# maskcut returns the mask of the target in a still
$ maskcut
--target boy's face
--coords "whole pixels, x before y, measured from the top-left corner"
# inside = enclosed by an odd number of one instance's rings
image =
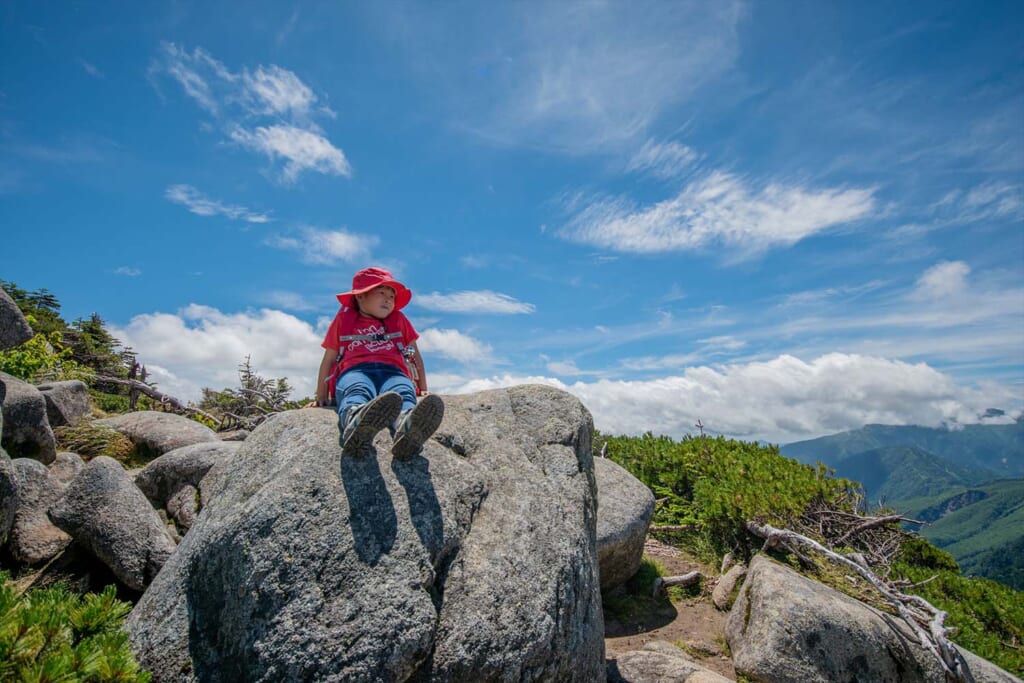
[[[384,319],[394,310],[395,302],[395,290],[391,287],[382,285],[362,294],[357,294],[356,298],[359,304],[360,311],[364,314],[380,319]]]

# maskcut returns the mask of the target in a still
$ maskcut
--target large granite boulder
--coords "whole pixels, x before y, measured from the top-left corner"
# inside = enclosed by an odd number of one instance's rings
[[[211,468],[216,464],[229,461],[239,449],[241,442],[218,441],[198,443],[171,451],[150,462],[134,476],[134,482],[155,507],[167,509],[168,513],[184,528],[190,528],[195,515],[199,512],[201,501],[206,500],[207,496],[201,483]]]
[[[595,543],[596,504],[591,451],[592,418],[575,397],[547,387],[526,386],[446,398],[445,421],[421,454],[404,461],[392,460],[388,432],[378,435],[375,454],[341,458],[337,416],[331,411],[311,409],[286,412],[256,429],[230,462],[218,465],[207,475],[214,491],[190,532],[132,612],[126,624],[136,655],[156,680],[281,681],[604,681],[603,628]]]
[[[49,513],[51,520],[110,568],[120,581],[132,589],[143,591],[177,547],[167,527],[121,465],[115,460],[106,456],[98,456],[87,463],[66,489],[63,496],[51,507]]]
[[[114,428],[129,438],[143,457],[153,459],[179,448],[198,443],[219,441],[215,432],[204,425],[188,418],[173,414],[154,411],[137,411],[99,420],[95,423]]]
[[[614,462],[604,458],[597,458],[594,462],[595,475],[598,489],[597,544],[600,569],[600,585],[603,593],[623,583],[632,577],[640,567],[647,533],[653,515],[655,502],[653,493],[629,472]]]
[[[12,461],[17,484],[17,495],[18,503],[8,540],[8,548],[16,561],[29,565],[37,564],[51,559],[68,546],[72,540],[70,536],[52,524],[47,515],[50,505],[62,495],[64,487],[49,471],[45,465],[33,459],[19,458]]]
[[[62,487],[66,487],[78,474],[84,466],[84,461],[78,454],[70,452],[58,452],[54,462],[49,465],[50,474],[58,480]]]
[[[622,654],[609,663],[608,683],[730,683],[730,679],[706,668],[694,660],[681,649],[673,644],[663,641],[652,641],[647,643],[639,650],[630,651]]]
[[[86,383],[76,380],[42,383],[36,387],[42,394],[46,404],[48,420],[51,428],[56,427],[77,424],[91,413],[89,392]]]
[[[6,452],[0,447],[0,547],[5,543],[14,520],[14,516],[17,508],[17,490],[16,477],[12,462]]]
[[[3,419],[1,445],[12,458],[26,457],[36,459],[45,464],[51,463],[56,455],[56,441],[48,420],[45,400],[36,387],[8,374],[0,372],[0,381],[4,386],[5,395],[2,406]]]
[[[727,639],[731,649],[736,672],[753,680],[783,683],[826,683],[839,680],[890,681],[931,683],[945,679],[939,660],[924,648],[902,620],[883,613],[774,561],[763,555],[756,555],[750,564],[747,576],[727,621]],[[992,664],[962,649],[961,654],[976,682],[1009,683],[1019,680]]]
[[[32,338],[33,334],[27,321],[15,302],[4,290],[0,287],[0,351],[7,350],[19,346]]]

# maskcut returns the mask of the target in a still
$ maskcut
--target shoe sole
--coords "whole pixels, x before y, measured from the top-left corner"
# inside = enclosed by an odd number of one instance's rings
[[[359,423],[343,444],[343,453],[355,455],[364,455],[371,445],[377,433],[392,423],[398,416],[401,411],[402,399],[399,394],[392,392],[387,392],[368,402],[359,416]]]
[[[408,458],[420,451],[424,443],[438,428],[444,416],[444,403],[439,396],[431,394],[422,399],[412,411],[409,417],[410,423],[409,430],[404,434],[393,444],[392,451],[393,456],[400,459]]]

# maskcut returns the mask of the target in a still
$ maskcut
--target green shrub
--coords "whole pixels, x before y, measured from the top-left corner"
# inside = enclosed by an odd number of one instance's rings
[[[73,426],[66,426],[55,428],[54,433],[56,437],[58,450],[70,451],[76,453],[87,461],[100,455],[105,455],[113,458],[123,463],[129,462],[135,451],[134,445],[129,438],[111,427],[91,421],[86,421]]]
[[[110,586],[100,594],[74,595],[61,585],[20,594],[5,572],[0,572],[0,680],[6,681],[149,682],[151,675],[141,670],[128,644],[127,635],[120,626],[132,605],[117,600],[114,587]]]
[[[106,393],[95,389],[90,389],[90,394],[92,398],[94,405],[106,413],[124,413],[129,411],[129,396]]]
[[[94,377],[94,373],[72,360],[70,350],[62,346],[60,332],[52,332],[49,336],[39,333],[18,347],[0,352],[0,371],[4,372],[29,382],[48,380],[64,380],[77,379],[89,382]]]

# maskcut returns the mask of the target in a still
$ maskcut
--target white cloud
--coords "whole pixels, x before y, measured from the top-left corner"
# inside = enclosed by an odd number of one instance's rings
[[[119,275],[123,275],[131,277],[135,277],[141,275],[142,271],[139,269],[126,266],[122,266],[115,269],[114,273]]]
[[[532,313],[536,310],[533,304],[521,302],[508,295],[487,290],[479,291],[465,291],[446,294],[435,292],[416,297],[416,303],[425,308],[444,312],[469,313],[516,314]]]
[[[294,390],[293,399],[313,394],[317,368],[323,352],[319,345],[322,339],[309,324],[286,313],[269,309],[229,314],[207,306],[192,304],[175,314],[156,313],[134,316],[125,327],[111,329],[114,335],[136,351],[140,360],[152,373],[162,390],[183,400],[198,400],[203,387],[219,389],[238,385],[237,367],[248,354],[253,365],[263,377],[287,377]]]
[[[302,311],[306,312],[319,310],[320,307],[312,303],[303,295],[295,292],[283,291],[272,291],[265,294],[262,298],[262,302],[268,305],[287,310],[296,311]]]
[[[280,125],[272,125],[249,130],[236,126],[229,131],[229,137],[245,147],[264,154],[272,160],[283,159],[287,161],[282,172],[282,180],[293,183],[304,170],[312,170],[320,173],[351,177],[352,169],[342,150],[335,147],[322,134],[294,126]]]
[[[355,234],[344,230],[329,231],[310,227],[306,227],[299,230],[298,234],[293,236],[275,236],[267,240],[267,244],[276,248],[301,252],[302,259],[307,263],[328,265],[340,261],[350,262],[368,258],[371,249],[380,241],[376,236]]]
[[[91,76],[98,79],[103,79],[106,77],[101,70],[93,64],[85,60],[80,58],[79,62],[83,69]]]
[[[293,183],[303,171],[312,171],[351,178],[352,169],[343,151],[330,142],[323,132],[312,120],[314,115],[336,116],[330,108],[320,104],[317,94],[293,72],[276,65],[258,66],[253,70],[232,71],[201,48],[189,52],[172,43],[164,43],[158,56],[150,67],[151,75],[166,74],[179,83],[186,93],[221,124],[229,138],[243,147],[265,155],[273,161],[283,160],[282,180]],[[268,125],[252,126],[250,122],[259,117],[269,118]]]
[[[198,215],[207,216],[222,215],[235,220],[241,220],[252,223],[266,223],[271,220],[267,214],[254,212],[244,207],[227,205],[207,197],[197,189],[189,185],[183,184],[168,186],[165,196],[168,200],[185,206],[189,211]]]
[[[648,173],[658,178],[667,179],[678,177],[691,167],[698,158],[698,154],[693,149],[676,142],[658,143],[651,139],[631,158],[626,167],[626,172],[635,172]]]
[[[441,393],[461,393],[534,382],[562,388],[579,397],[593,414],[596,428],[608,433],[640,434],[648,430],[677,437],[694,432],[698,418],[710,431],[737,438],[764,440],[781,443],[857,428],[869,423],[939,425],[945,422],[977,423],[987,408],[1020,409],[1020,396],[1009,387],[992,384],[974,388],[958,384],[950,377],[924,364],[912,364],[882,358],[834,353],[806,361],[785,354],[768,361],[713,367],[692,367],[679,375],[648,381],[614,381],[605,379],[567,384],[553,378],[506,375],[487,378],[446,377],[433,379],[434,389]]]
[[[688,250],[720,244],[747,255],[778,246],[787,246],[834,226],[852,222],[865,217],[874,209],[873,189],[831,189],[815,190],[797,186],[769,185],[759,192],[754,192],[737,177],[728,173],[714,172],[703,179],[688,185],[674,198],[646,207],[636,207],[631,200],[623,198],[599,199],[581,207],[573,206],[575,214],[560,233],[564,238],[617,251],[643,253]]]
[[[453,329],[441,329],[431,328],[423,331],[417,343],[418,348],[425,354],[442,356],[463,364],[488,364],[493,362],[491,347],[470,336]]]
[[[967,277],[970,272],[969,266],[960,260],[952,262],[943,262],[929,268],[918,280],[915,289],[910,293],[911,298],[932,301],[944,301],[950,296],[959,294],[965,291],[967,287]]]

